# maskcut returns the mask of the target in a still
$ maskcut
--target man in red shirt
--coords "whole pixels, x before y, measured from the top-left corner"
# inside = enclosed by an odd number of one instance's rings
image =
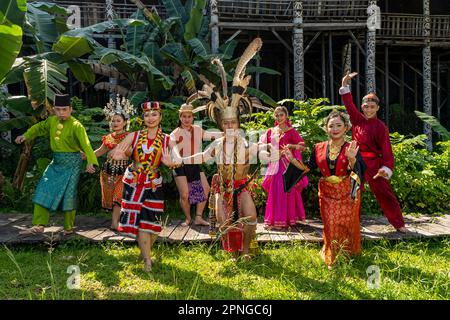
[[[407,232],[399,203],[390,185],[389,180],[392,175],[394,167],[394,158],[390,142],[389,131],[383,122],[377,118],[377,112],[379,109],[379,99],[374,93],[370,93],[362,99],[362,114],[355,106],[349,86],[350,80],[358,74],[356,73],[347,73],[342,80],[342,86],[339,91],[351,120],[352,126],[352,136],[358,143],[362,157],[367,166],[365,177],[381,208],[388,221],[400,232]]]

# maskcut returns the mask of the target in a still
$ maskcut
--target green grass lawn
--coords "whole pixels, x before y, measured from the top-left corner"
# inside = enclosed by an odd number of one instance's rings
[[[279,245],[269,244],[260,247],[260,254],[252,262],[231,262],[228,255],[217,245],[212,246],[205,244],[173,245],[158,243],[155,252],[157,260],[152,273],[143,272],[138,249],[136,245],[115,243],[93,244],[75,239],[53,247],[48,244],[38,246],[0,247],[0,299],[450,299],[450,238],[417,241],[413,240],[405,242],[364,242],[362,255],[350,260],[340,259],[337,266],[330,272],[319,258],[319,244],[287,243]],[[78,265],[81,272],[81,289],[67,289],[66,282],[69,276],[66,269],[71,265]],[[369,289],[366,271],[370,265],[377,265],[381,271],[379,289]]]

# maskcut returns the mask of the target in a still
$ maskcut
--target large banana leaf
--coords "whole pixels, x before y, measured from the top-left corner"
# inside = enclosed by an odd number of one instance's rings
[[[184,24],[188,21],[189,17],[183,5],[182,5],[180,0],[162,0],[163,3],[170,17],[178,17],[182,19],[182,24]]]
[[[19,129],[28,127],[34,123],[35,116],[21,116],[12,119],[0,121],[0,132],[8,131],[12,129]]]
[[[84,55],[93,51],[93,49],[87,38],[81,37],[76,37],[63,35],[59,38],[58,42],[53,45],[53,50],[58,53],[59,53],[67,59],[78,58]]]
[[[67,25],[67,18],[69,14],[68,10],[54,3],[44,2],[34,2],[30,3],[30,5],[38,9],[46,12],[53,16],[56,26],[56,28],[59,34],[63,33],[69,30],[69,28]]]
[[[273,107],[277,107],[277,103],[269,96],[265,93],[255,88],[249,87],[248,87],[246,91],[249,96],[253,96],[258,98],[265,103]]]
[[[17,25],[22,28],[23,21],[26,10],[26,0],[0,0],[0,25]]]
[[[45,59],[53,61],[55,63],[62,63],[63,59],[61,55],[53,52],[46,52],[46,53],[25,57],[25,59],[21,57],[16,59],[10,70],[3,79],[0,83],[5,85],[17,83],[23,80],[23,74],[24,70],[28,67],[28,63],[30,59]]]
[[[184,37],[185,41],[187,41],[197,36],[202,26],[203,15],[203,11],[206,5],[206,0],[196,0],[190,12],[189,19],[186,24],[185,27]]]
[[[141,52],[144,44],[148,38],[147,29],[144,25],[138,25],[134,24],[136,25],[131,25],[127,27],[125,39],[125,47],[127,52],[132,54],[137,55]],[[142,11],[138,9],[130,18],[142,20],[146,19]]]
[[[37,111],[32,108],[30,100],[25,96],[12,96],[7,98],[5,102],[5,106],[9,112],[13,114],[15,117],[24,116],[28,114],[37,115],[39,115],[39,111]]]
[[[246,68],[246,72],[249,74],[256,73],[274,75],[281,75],[281,73],[273,69],[263,67],[253,66],[247,66]]]
[[[146,42],[144,47],[143,50],[144,55],[148,57],[155,65],[162,65],[164,64],[163,57],[161,54],[159,46],[156,42]]]
[[[26,0],[1,0],[0,3],[0,77],[0,83],[2,83],[3,79],[10,69],[19,53],[22,46],[22,38],[23,34],[22,27],[26,10]]]
[[[40,48],[40,50],[51,51],[51,44],[55,43],[58,40],[59,34],[55,20],[54,16],[44,11],[37,8],[31,4],[27,4],[27,20],[31,29],[31,36],[34,37],[36,42]]]
[[[443,126],[440,123],[435,117],[419,111],[414,111],[415,113],[420,119],[426,123],[437,133],[445,140],[450,140],[450,132]]]
[[[63,55],[66,59],[77,58],[82,56],[87,53],[91,53],[94,49],[102,46],[93,38],[94,33],[104,33],[107,29],[115,27],[137,27],[147,25],[147,21],[134,19],[115,19],[111,21],[107,21],[83,28],[74,29],[64,33],[54,45],[53,50]]]
[[[76,61],[69,61],[68,64],[73,74],[78,81],[82,82],[86,82],[92,84],[96,83],[95,82],[95,75],[90,65]]]
[[[30,99],[36,101],[37,106],[43,104],[49,107],[50,101],[54,101],[54,97],[56,93],[59,93],[65,89],[65,86],[61,83],[67,81],[66,72],[66,67],[56,64],[49,60],[45,59],[38,60],[34,59],[29,61],[29,66],[24,72],[24,78]]]
[[[182,79],[183,77],[185,87],[187,88],[189,93],[191,94],[196,92],[196,89],[195,80],[190,70],[185,70],[181,73]]]
[[[131,68],[135,69],[138,67],[150,73],[155,76],[162,78],[165,87],[169,88],[173,86],[173,81],[159,70],[153,66],[148,57],[144,56],[140,58],[128,53],[119,50],[104,48],[97,51],[96,53],[100,58],[100,62],[107,65],[111,64],[117,67],[121,72],[121,64],[125,64]],[[117,62],[122,63],[117,66]]]
[[[0,25],[0,62],[0,83],[2,83],[5,76],[9,71],[15,60],[20,51],[22,44],[22,29],[17,25],[7,26],[9,25]]]
[[[233,57],[234,51],[238,43],[237,41],[233,40],[223,43],[219,48],[219,52],[222,53],[224,59],[230,59]]]
[[[189,63],[189,61],[187,57],[187,55],[183,46],[181,43],[170,42],[161,48],[161,52],[163,56],[164,56],[173,62],[181,66],[183,66]]]
[[[193,38],[189,40],[187,40],[187,41],[189,45],[190,45],[196,54],[204,59],[207,59],[210,54],[210,50],[208,46],[201,40],[197,38]]]

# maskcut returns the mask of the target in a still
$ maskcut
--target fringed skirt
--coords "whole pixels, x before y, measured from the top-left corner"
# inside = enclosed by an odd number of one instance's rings
[[[144,172],[135,177],[129,168],[124,175],[123,182],[124,188],[121,206],[121,214],[119,224],[118,231],[135,238],[139,232],[145,232],[154,234],[158,234],[162,231],[161,220],[161,215],[164,210],[164,195],[162,189],[162,177],[155,179],[150,179]]]
[[[104,164],[100,173],[100,181],[102,196],[102,207],[111,210],[115,204],[116,205],[120,206],[121,204],[123,192],[123,175],[126,169],[127,165],[127,161],[122,161],[119,163],[115,163],[119,161],[113,161],[107,160]]]
[[[77,201],[77,187],[81,170],[82,160],[80,152],[55,152],[53,155],[53,159],[44,172],[38,184],[32,202],[52,211],[70,211],[76,209]]]
[[[322,258],[327,265],[332,265],[339,254],[348,255],[354,255],[360,253],[361,249],[360,232],[360,210],[361,200],[359,191],[354,201],[351,197],[351,178],[347,176],[344,180],[336,184],[328,182],[322,177],[319,181],[319,202],[321,215],[324,227],[323,236],[324,243],[321,252]]]

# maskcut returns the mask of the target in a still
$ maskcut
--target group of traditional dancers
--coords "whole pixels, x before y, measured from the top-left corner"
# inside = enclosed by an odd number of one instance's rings
[[[361,191],[366,180],[389,221],[399,232],[407,232],[398,201],[389,183],[394,167],[394,160],[387,127],[376,117],[380,102],[373,92],[362,98],[362,114],[354,105],[349,88],[350,81],[357,73],[348,73],[343,77],[340,92],[348,113],[333,110],[326,118],[323,126],[330,139],[314,146],[309,159],[303,160],[301,154],[306,148],[303,139],[290,123],[287,109],[280,105],[273,110],[275,125],[266,132],[258,142],[248,142],[240,132],[240,115],[251,113],[257,102],[245,93],[251,77],[245,74],[245,67],[262,46],[262,39],[256,38],[248,46],[235,68],[230,97],[225,71],[219,58],[212,60],[221,73],[221,88],[216,88],[212,82],[202,76],[203,86],[179,108],[179,125],[170,135],[163,133],[160,125],[163,114],[160,102],[146,102],[142,104],[142,131],[127,132],[127,124],[135,111],[128,100],[119,98],[107,104],[104,110],[113,132],[103,137],[101,146],[94,152],[82,124],[71,115],[72,109],[69,95],[56,95],[54,102],[54,115],[33,126],[24,134],[16,138],[16,144],[42,136],[49,136],[53,159],[43,174],[33,197],[34,209],[32,227],[21,232],[25,234],[42,233],[49,222],[50,212],[62,211],[64,215],[64,235],[73,233],[76,209],[77,187],[83,159],[87,161],[86,172],[94,173],[98,157],[108,154],[100,173],[103,207],[112,210],[112,230],[137,238],[145,271],[150,271],[154,262],[151,252],[154,243],[162,228],[162,215],[164,211],[164,199],[160,166],[164,165],[172,169],[180,196],[180,206],[185,216],[184,227],[192,223],[199,225],[217,224],[224,249],[232,253],[232,259],[250,260],[249,247],[255,236],[257,213],[252,196],[252,186],[259,168],[250,175],[250,164],[264,157],[268,165],[262,185],[267,194],[264,222],[267,228],[284,228],[306,221],[301,192],[308,186],[307,173],[320,175],[318,188],[321,215],[324,226],[321,256],[330,269],[341,252],[353,255],[360,253],[360,219]],[[193,124],[195,112],[205,111],[222,131],[209,132]],[[200,164],[212,161],[217,164],[217,172],[212,178],[210,186]],[[202,217],[206,204],[213,213],[207,221]],[[352,127],[352,142],[345,141],[346,132]],[[202,141],[214,139],[203,152]],[[196,205],[195,218],[191,219],[190,210],[192,205]],[[195,109],[193,104],[197,99],[206,103]]]

